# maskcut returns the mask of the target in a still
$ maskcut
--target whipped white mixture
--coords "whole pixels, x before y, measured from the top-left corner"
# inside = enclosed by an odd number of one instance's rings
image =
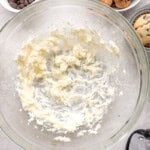
[[[34,38],[25,43],[22,48],[17,60],[19,71],[18,91],[23,109],[28,112],[30,118],[30,122],[35,120],[38,125],[42,126],[45,130],[53,132],[57,135],[54,140],[67,142],[71,141],[70,137],[66,137],[68,133],[73,133],[78,137],[88,134],[96,134],[100,128],[104,115],[107,111],[109,106],[114,99],[115,88],[110,83],[110,77],[114,72],[115,69],[107,66],[108,65],[99,59],[98,55],[99,51],[107,51],[118,58],[119,52],[118,48],[114,42],[105,42],[94,30],[86,29],[71,29],[66,31],[60,31],[56,30],[50,33],[49,37],[41,38]]]

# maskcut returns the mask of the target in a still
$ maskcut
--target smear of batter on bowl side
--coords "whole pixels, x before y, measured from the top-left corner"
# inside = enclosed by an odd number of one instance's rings
[[[83,29],[71,29],[67,31],[61,31],[57,30],[51,31],[49,36],[44,38],[34,38],[26,42],[23,46],[20,53],[17,58],[18,68],[19,68],[18,93],[24,110],[28,112],[30,122],[35,120],[37,125],[42,126],[44,130],[55,132],[57,136],[53,139],[59,141],[70,142],[71,138],[66,134],[73,133],[78,137],[88,134],[96,134],[101,127],[101,123],[103,119],[104,115],[107,111],[109,106],[114,99],[115,88],[109,83],[110,77],[114,72],[115,68],[108,69],[107,64],[98,58],[98,53],[100,49],[118,57],[119,53],[118,48],[114,42],[105,42],[95,30],[81,28]]]

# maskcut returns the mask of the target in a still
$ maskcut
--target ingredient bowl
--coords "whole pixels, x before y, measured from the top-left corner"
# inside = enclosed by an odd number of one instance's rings
[[[131,0],[131,4],[127,7],[122,9],[116,8],[113,9],[119,12],[123,12],[133,8],[141,1],[139,0]]]
[[[9,0],[0,0],[0,4],[6,9],[11,12],[16,13],[20,12],[21,9],[16,9],[11,6],[8,1]],[[34,3],[38,1],[39,0],[37,0],[32,3]],[[28,5],[29,5],[29,4],[28,3]],[[22,8],[22,7],[21,6],[21,8]]]
[[[149,83],[149,67],[147,57],[144,51],[144,49],[139,39],[131,26],[124,17],[119,14],[112,9],[96,1],[88,0],[81,0],[77,1],[71,0],[43,0],[26,8],[9,21],[1,30],[0,35],[0,81],[0,125],[2,129],[12,140],[25,149],[34,150],[48,149],[57,150],[102,150],[106,149],[114,144],[130,130],[138,118],[143,108],[144,102],[148,99]],[[91,28],[101,35],[102,38],[106,41],[113,40],[117,45],[121,54],[117,59],[119,65],[116,74],[112,77],[111,82],[118,90],[115,94],[115,101],[114,101],[103,119],[101,127],[97,135],[86,135],[82,137],[73,137],[71,142],[66,143],[54,141],[53,139],[56,134],[49,132],[40,130],[40,127],[37,128],[35,122],[28,124],[28,116],[26,112],[21,109],[22,108],[16,88],[18,71],[15,59],[21,48],[23,42],[28,40],[28,38],[37,36],[59,28],[67,28],[68,26],[74,28]],[[109,57],[104,57],[104,61],[111,65],[112,61]]]

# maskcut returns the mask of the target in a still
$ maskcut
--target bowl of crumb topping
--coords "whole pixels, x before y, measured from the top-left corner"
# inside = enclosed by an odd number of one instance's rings
[[[24,149],[31,150],[102,150],[109,149],[122,138],[125,137],[136,122],[149,95],[149,64],[145,50],[139,38],[129,22],[123,16],[104,4],[91,0],[42,0],[23,9],[1,29],[0,36],[0,107],[0,127],[9,137]]]

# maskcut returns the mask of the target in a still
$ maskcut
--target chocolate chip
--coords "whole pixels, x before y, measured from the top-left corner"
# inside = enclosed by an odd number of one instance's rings
[[[146,44],[144,46],[149,48],[150,47],[150,43]]]
[[[25,0],[20,0],[20,3],[23,4],[24,4]]]
[[[8,3],[15,2],[15,0],[8,0]]]
[[[150,28],[147,28],[146,31],[149,32],[150,30]]]
[[[24,3],[25,7],[26,6],[29,4],[27,0],[25,0]]]
[[[20,9],[24,8],[24,4],[20,4],[19,7]]]
[[[18,5],[16,9],[18,9],[19,11],[20,7]]]
[[[8,0],[8,2],[10,5],[12,7],[16,9],[22,9],[23,8],[34,1],[35,0]]]
[[[35,0],[28,0],[29,3],[31,3]]]
[[[17,8],[17,4],[14,2],[9,2],[10,6],[16,9]]]
[[[19,5],[20,3],[20,1],[15,2]]]

